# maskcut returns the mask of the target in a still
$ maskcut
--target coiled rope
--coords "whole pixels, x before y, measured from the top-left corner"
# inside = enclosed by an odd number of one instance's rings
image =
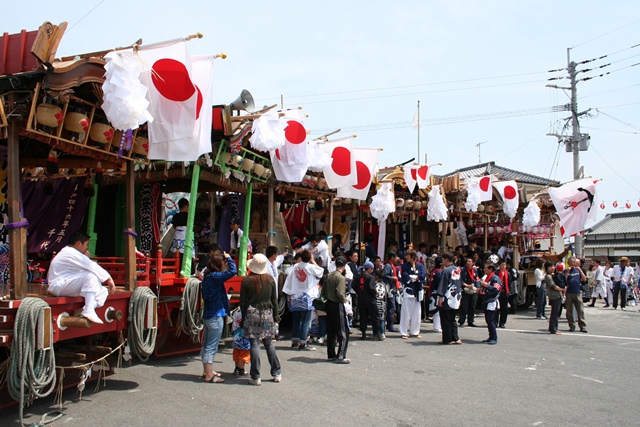
[[[39,311],[50,306],[45,301],[39,298],[25,298],[21,302],[16,315],[14,326],[14,334],[11,349],[8,382],[8,390],[12,398],[20,402],[20,422],[22,426],[25,400],[30,403],[36,398],[48,396],[54,390],[56,381],[55,358],[53,347],[46,350],[37,350],[36,345]],[[53,328],[51,326],[49,340],[53,345]]]
[[[137,356],[140,361],[147,361],[149,356],[154,352],[157,333],[157,328],[149,329],[145,327],[146,311],[149,298],[156,298],[154,293],[147,287],[137,287],[132,293],[129,304],[129,315],[128,340],[132,353]]]
[[[191,340],[195,343],[200,342],[200,333],[203,329],[202,314],[202,307],[198,308],[200,296],[200,287],[201,283],[198,279],[190,278],[185,285],[181,301],[181,304],[179,320],[179,327],[176,333],[177,337],[182,331],[191,336]]]

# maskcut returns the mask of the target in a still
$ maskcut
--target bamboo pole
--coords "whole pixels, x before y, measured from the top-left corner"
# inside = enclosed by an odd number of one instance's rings
[[[191,180],[190,199],[188,214],[187,218],[186,233],[184,245],[184,250],[181,269],[180,272],[181,276],[186,277],[191,276],[192,258],[194,247],[194,239],[193,228],[197,201],[198,185],[200,174],[200,167],[198,163],[194,161]]]
[[[252,193],[252,184],[251,181],[248,185],[247,192],[245,198],[244,223],[243,221],[244,231],[240,241],[238,260],[238,276],[246,276],[246,268],[248,248],[248,243],[249,239],[248,236],[250,228]]]

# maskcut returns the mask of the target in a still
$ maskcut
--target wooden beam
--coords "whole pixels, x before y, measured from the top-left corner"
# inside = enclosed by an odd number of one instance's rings
[[[62,157],[58,159],[58,165],[60,169],[82,169],[84,168],[95,169],[100,161],[103,170],[116,169],[121,165],[105,160],[99,160],[83,157]],[[39,167],[46,168],[46,158],[22,158],[20,161],[20,166],[32,168]]]
[[[8,203],[8,223],[17,223],[24,220],[20,214],[20,202],[21,198],[20,189],[19,142],[19,124],[16,118],[9,118],[8,129],[8,151],[7,155],[8,163],[7,177],[8,185],[7,193]],[[26,250],[26,227],[19,227],[15,228],[9,228],[10,264],[9,268],[12,291],[11,299],[22,299],[26,297],[28,289],[26,279],[26,263],[27,259]],[[13,102],[17,101],[16,95],[12,93],[8,95],[8,101]]]
[[[127,169],[126,174],[126,229],[132,232],[135,232],[135,182],[134,161],[128,160],[126,164]],[[124,240],[125,244],[125,289],[132,292],[136,286],[136,256],[135,252],[136,238],[132,235],[127,233]]]

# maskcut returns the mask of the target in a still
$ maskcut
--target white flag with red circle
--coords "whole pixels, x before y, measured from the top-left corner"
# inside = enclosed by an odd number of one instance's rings
[[[512,220],[515,217],[519,203],[518,191],[516,182],[512,180],[508,181],[501,181],[493,183],[493,185],[498,191],[503,201],[503,212],[509,216]]]
[[[563,236],[570,236],[575,235],[583,231],[587,222],[595,221],[597,213],[597,204],[596,183],[598,182],[591,179],[581,179],[563,185],[557,188],[549,188],[548,192],[553,202],[560,220],[561,231]]]
[[[303,115],[299,109],[284,111],[284,116],[279,119],[287,123],[284,129],[284,136],[285,142],[283,146],[270,152],[274,172],[278,180],[289,182],[298,183],[302,182],[308,166],[307,147],[306,138],[308,134],[304,125]]]
[[[192,67],[191,60],[184,42],[180,42],[172,45],[149,49],[141,48],[137,53],[142,65],[142,71],[139,78],[140,82],[148,88],[149,105],[148,110],[155,120],[148,124],[150,143],[165,142],[194,136],[197,131],[196,121],[203,103],[203,96],[192,80]]]
[[[480,190],[480,201],[483,202],[492,200],[493,193],[492,192],[492,175],[482,176],[478,181],[478,185]]]
[[[212,91],[213,67],[214,55],[199,55],[190,57],[192,67],[191,78],[196,88],[198,95],[195,126],[196,130],[193,135],[182,138],[178,138],[166,141],[155,141],[151,139],[151,129],[149,141],[148,159],[159,159],[171,161],[196,161],[201,154],[212,152],[211,138],[212,120],[211,108],[212,104]],[[153,123],[160,124],[157,120]]]
[[[416,173],[416,179],[417,185],[419,189],[425,189],[428,187],[429,183],[430,168],[426,165],[422,165],[417,168]]]
[[[360,200],[366,200],[372,182],[373,176],[377,171],[377,161],[378,149],[373,149],[352,148],[352,153],[355,163],[355,172],[357,179],[356,184],[337,188],[337,197],[350,198]]]
[[[405,183],[409,192],[409,193],[413,193],[414,190],[417,183],[417,171],[418,165],[404,166],[404,177]]]
[[[322,170],[324,174],[328,188],[333,189],[357,184],[357,177],[354,157],[352,152],[351,141],[352,137],[348,137],[327,142],[323,144],[323,148],[331,159],[331,163]]]

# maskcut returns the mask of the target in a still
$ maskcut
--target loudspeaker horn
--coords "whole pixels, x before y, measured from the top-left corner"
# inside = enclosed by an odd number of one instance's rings
[[[236,100],[232,101],[229,105],[231,110],[241,111],[243,110],[251,113],[255,111],[255,107],[254,100],[252,96],[248,90],[243,89],[240,95]]]

